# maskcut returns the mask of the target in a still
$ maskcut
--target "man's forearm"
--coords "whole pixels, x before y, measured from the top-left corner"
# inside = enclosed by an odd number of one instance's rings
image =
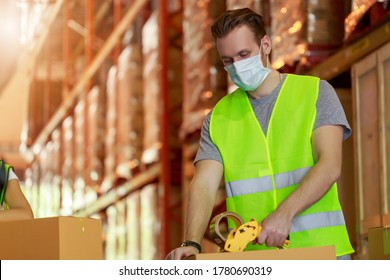
[[[330,162],[322,161],[320,160],[307,174],[304,178],[300,186],[283,202],[282,202],[278,208],[278,211],[282,211],[290,214],[291,219],[312,205],[324,196],[328,191],[333,184],[338,178],[340,174],[340,171],[337,165],[335,166]]]
[[[325,195],[333,184],[339,177],[341,172],[342,154],[342,136],[343,131],[342,127],[336,126],[324,126],[317,129],[313,132],[313,152],[316,162],[312,169],[306,174],[301,183],[295,191],[279,206],[278,211],[286,212],[292,215],[291,219],[298,214],[312,205]]]
[[[8,209],[10,210],[5,210],[0,212],[0,221],[11,221],[16,220],[33,219],[33,215],[31,211],[28,209]]]
[[[215,203],[216,194],[223,174],[223,168],[221,163],[213,160],[201,160],[195,164],[195,174],[190,187],[188,197],[188,204],[186,214],[186,226],[185,239],[194,241],[200,243],[203,237],[210,219],[211,214]]]
[[[194,191],[195,187],[192,187],[189,194],[189,203],[187,208],[186,227],[185,239],[194,241],[200,243],[202,239],[207,228],[215,201],[215,194],[213,195],[212,193],[203,191],[195,193]]]

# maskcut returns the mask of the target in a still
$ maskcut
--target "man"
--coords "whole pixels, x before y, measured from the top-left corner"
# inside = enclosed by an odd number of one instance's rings
[[[3,204],[5,204],[5,209],[0,210],[0,221],[20,220],[25,219],[33,219],[34,217],[31,207],[29,203],[23,193],[20,187],[19,180],[13,170],[12,166],[8,165],[4,161],[0,160],[0,204],[3,209]]]
[[[336,182],[341,172],[342,141],[350,135],[350,128],[340,103],[332,87],[326,82],[314,77],[291,75],[283,75],[269,66],[269,55],[271,51],[271,38],[266,34],[262,17],[249,9],[245,8],[226,12],[218,18],[211,28],[218,51],[231,80],[238,86],[237,90],[221,99],[204,121],[199,150],[195,160],[195,174],[191,183],[186,221],[185,243],[167,255],[167,259],[181,259],[201,251],[200,242],[206,230],[215,201],[216,193],[223,174],[225,176],[227,210],[238,213],[247,223],[252,217],[261,223],[262,230],[254,245],[249,243],[249,250],[273,249],[282,246],[286,238],[290,238],[290,247],[302,247],[335,245],[338,258],[347,258],[354,252],[349,240],[342,211],[338,199]]]

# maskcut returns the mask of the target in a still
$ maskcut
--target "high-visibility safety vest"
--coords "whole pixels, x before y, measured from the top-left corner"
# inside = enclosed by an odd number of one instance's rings
[[[314,77],[295,75],[289,74],[284,81],[276,101],[271,115],[267,132],[265,136],[255,115],[246,93],[240,89],[226,96],[219,101],[213,110],[210,122],[210,137],[219,150],[223,161],[227,210],[238,213],[246,223],[253,218],[260,222],[276,209],[278,205],[294,191],[307,173],[315,163],[311,140],[316,114],[316,102],[318,97],[319,79]],[[338,198],[336,182],[325,195],[318,201],[298,215],[293,218],[289,236],[291,248],[335,245],[337,257],[354,252],[349,240],[341,207]],[[262,245],[255,245],[249,244],[246,250],[273,249]]]
[[[2,205],[4,201],[6,189],[7,187],[9,175],[9,171],[12,167],[4,162],[5,161],[0,160],[0,205]]]

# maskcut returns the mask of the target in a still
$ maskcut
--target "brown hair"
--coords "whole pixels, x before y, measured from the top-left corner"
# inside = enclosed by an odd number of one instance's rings
[[[211,32],[214,39],[222,38],[229,34],[233,30],[238,27],[245,25],[252,31],[258,44],[260,45],[261,40],[266,34],[264,21],[262,16],[256,13],[248,8],[241,8],[243,9],[228,10],[218,17],[211,27]]]

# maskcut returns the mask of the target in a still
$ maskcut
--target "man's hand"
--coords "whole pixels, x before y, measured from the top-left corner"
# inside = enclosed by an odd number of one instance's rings
[[[199,253],[197,249],[195,247],[191,246],[188,246],[184,247],[179,247],[173,250],[167,255],[165,259],[168,260],[179,260],[184,259],[192,255],[198,254]]]
[[[260,224],[262,229],[257,239],[257,243],[261,244],[265,244],[269,247],[282,247],[284,244],[289,234],[291,226],[291,218],[286,214],[280,211],[276,210],[276,211],[272,213],[263,220]]]

